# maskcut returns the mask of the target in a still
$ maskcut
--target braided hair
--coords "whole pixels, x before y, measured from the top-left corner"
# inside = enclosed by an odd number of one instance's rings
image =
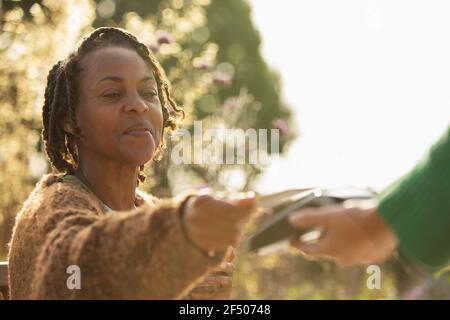
[[[97,29],[82,39],[77,49],[66,58],[57,62],[51,69],[48,75],[44,98],[44,103],[42,111],[43,127],[41,135],[45,146],[45,151],[51,164],[53,171],[73,174],[79,163],[76,143],[76,139],[80,137],[81,131],[77,124],[75,110],[77,102],[77,76],[81,70],[80,61],[86,54],[95,50],[111,46],[120,46],[134,50],[153,71],[157,83],[158,93],[162,105],[163,121],[163,130],[176,128],[178,122],[185,117],[184,111],[179,108],[171,96],[169,83],[161,66],[149,49],[132,34],[120,28],[104,27]],[[164,135],[163,135],[154,158],[158,160],[165,145]],[[144,164],[139,167],[138,184],[145,181]],[[74,132],[70,133],[64,129],[64,123],[67,118]]]

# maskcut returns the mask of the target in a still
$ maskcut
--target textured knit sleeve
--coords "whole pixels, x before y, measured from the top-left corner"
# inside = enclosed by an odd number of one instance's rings
[[[431,149],[421,162],[409,173],[396,182],[380,194],[379,211],[381,215],[390,226],[398,238],[401,250],[414,262],[430,271],[437,271],[447,266],[450,262],[450,126],[447,131]]]
[[[210,257],[192,245],[184,236],[179,209],[183,202],[169,201],[161,201],[156,207],[144,206],[130,212],[116,212],[102,216],[97,215],[94,210],[67,208],[63,205],[68,194],[60,194],[54,189],[51,201],[57,201],[56,210],[48,216],[48,235],[37,260],[37,268],[35,272],[30,297],[41,299],[181,299],[209,272],[221,262],[221,256]],[[67,268],[74,265],[80,268],[80,289],[68,289],[67,282],[70,275]]]

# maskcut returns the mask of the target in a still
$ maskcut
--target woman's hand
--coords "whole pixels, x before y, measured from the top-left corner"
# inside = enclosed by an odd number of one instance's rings
[[[205,252],[225,251],[230,246],[235,246],[241,238],[245,225],[256,208],[256,200],[255,195],[252,191],[251,193],[243,194],[233,198],[228,198],[216,196],[208,194],[193,196],[187,202],[184,210],[183,221],[187,237],[198,247]]]
[[[313,229],[318,227],[322,227],[324,231],[321,237],[316,242],[302,242],[299,238],[293,241],[292,245],[304,253],[307,258],[316,259],[327,259],[332,260],[343,266],[361,265],[381,262],[387,259],[392,253],[397,245],[397,241],[391,230],[378,214],[377,209],[373,202],[353,201],[348,201],[343,204],[314,208],[304,209],[290,215],[289,220],[293,226],[303,230]]]
[[[189,299],[200,300],[225,300],[230,298],[231,291],[232,287],[232,279],[234,271],[234,265],[231,263],[234,258],[234,251],[231,246],[224,261],[221,266],[214,271],[208,276],[206,277],[204,281],[193,289],[188,295]]]

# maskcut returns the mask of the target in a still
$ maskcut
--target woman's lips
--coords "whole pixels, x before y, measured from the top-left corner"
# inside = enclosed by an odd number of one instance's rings
[[[125,131],[125,135],[129,135],[139,137],[151,136],[151,134],[150,130],[146,129],[132,129],[134,130],[130,130],[126,132]]]
[[[138,122],[131,126],[130,126],[125,130],[124,135],[128,135],[132,136],[139,137],[153,136],[152,127],[149,123],[145,122]]]

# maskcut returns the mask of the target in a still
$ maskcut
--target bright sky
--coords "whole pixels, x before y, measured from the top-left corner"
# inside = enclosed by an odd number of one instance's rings
[[[380,190],[413,167],[427,149],[445,130],[450,123],[450,2],[446,0],[339,0],[249,0],[253,8],[253,17],[262,39],[262,53],[269,65],[281,73],[284,100],[294,109],[296,125],[302,136],[292,144],[286,156],[273,162],[256,186],[258,191],[267,192],[302,186],[368,186]]]

